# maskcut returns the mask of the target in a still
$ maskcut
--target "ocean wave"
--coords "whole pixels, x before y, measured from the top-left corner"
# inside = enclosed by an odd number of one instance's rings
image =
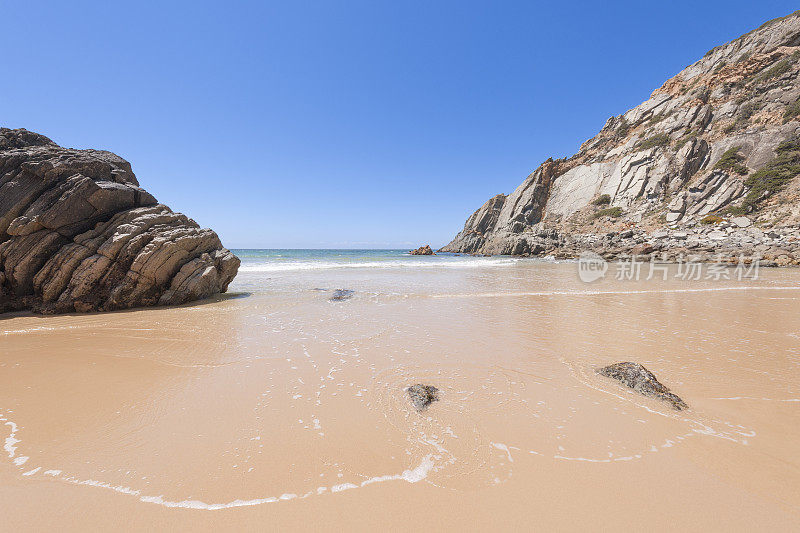
[[[514,265],[527,260],[507,258],[500,259],[484,258],[467,258],[454,260],[448,259],[443,261],[433,260],[405,260],[349,262],[333,261],[264,262],[255,264],[244,263],[239,267],[239,272],[280,272],[326,270],[341,269],[429,269],[505,267]]]

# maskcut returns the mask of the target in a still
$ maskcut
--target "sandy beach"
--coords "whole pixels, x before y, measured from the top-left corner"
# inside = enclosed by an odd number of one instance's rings
[[[800,520],[800,461],[797,457],[800,362],[800,319],[795,311],[800,294],[800,271],[763,269],[758,280],[660,280],[580,282],[575,264],[501,258],[433,258],[365,266],[358,261],[328,268],[259,263],[246,257],[230,294],[196,306],[50,317],[23,315],[0,320],[0,443],[0,507],[4,528],[79,530],[165,528],[208,530],[337,530],[404,529],[410,526],[453,529],[519,529],[792,530]],[[595,368],[619,361],[639,361],[691,406],[684,412],[595,374]],[[438,387],[441,398],[420,413],[412,407],[405,389],[418,382]],[[355,290],[351,300],[329,301],[336,287]]]
[[[613,2],[159,2],[14,2],[3,4],[6,82],[0,89],[0,532],[537,531],[799,532],[800,526],[800,14],[795,1],[656,3]]]

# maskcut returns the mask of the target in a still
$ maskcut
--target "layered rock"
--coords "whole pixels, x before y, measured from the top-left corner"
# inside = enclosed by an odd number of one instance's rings
[[[650,232],[665,227],[693,227],[711,213],[725,220],[745,214],[758,225],[771,224],[786,227],[800,225],[800,178],[800,167],[783,164],[779,181],[770,169],[787,158],[785,144],[793,145],[800,131],[800,12],[769,22],[742,37],[714,49],[653,92],[647,102],[608,120],[596,137],[584,142],[578,153],[566,159],[544,161],[512,194],[495,196],[469,217],[462,231],[441,251],[465,253],[531,255],[550,253],[571,235],[604,234],[632,227]],[[792,156],[800,165],[800,148]]]
[[[174,305],[205,298],[225,290],[238,271],[239,259],[223,247],[217,235],[184,215],[173,212],[140,187],[129,163],[111,152],[62,148],[44,136],[21,129],[13,130],[2,128],[0,132],[0,312],[27,308],[42,313],[102,311],[153,305]]]

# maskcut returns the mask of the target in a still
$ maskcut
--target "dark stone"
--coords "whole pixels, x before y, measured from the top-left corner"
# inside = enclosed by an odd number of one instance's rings
[[[346,289],[336,289],[330,299],[332,301],[342,301],[350,299],[354,295],[355,291]]]
[[[638,363],[628,362],[620,362],[598,369],[597,372],[602,375],[617,380],[626,386],[633,389],[643,395],[669,402],[676,410],[688,409],[688,405],[679,397],[673,393],[665,386],[657,380],[654,374]]]
[[[418,411],[423,411],[434,401],[438,401],[438,388],[430,385],[416,384],[409,387],[407,391],[414,406]]]

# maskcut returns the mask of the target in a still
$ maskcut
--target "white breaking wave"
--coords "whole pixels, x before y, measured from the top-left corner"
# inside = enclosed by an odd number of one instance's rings
[[[239,268],[239,272],[282,272],[342,269],[397,269],[478,268],[511,266],[526,260],[507,258],[500,259],[480,258],[464,258],[466,259],[422,261],[411,259],[403,261],[375,261],[353,262],[327,261],[268,262],[253,264],[243,263]]]

